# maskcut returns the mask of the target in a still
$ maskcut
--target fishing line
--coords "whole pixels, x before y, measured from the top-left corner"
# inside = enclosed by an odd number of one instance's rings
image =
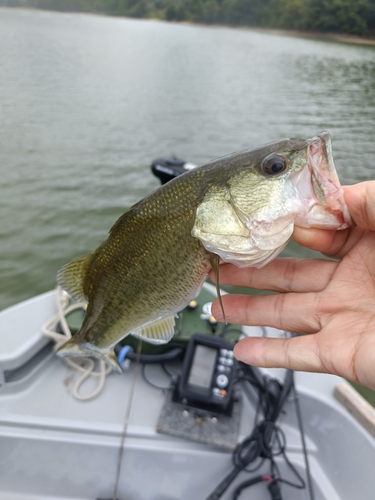
[[[117,495],[119,483],[122,461],[124,445],[127,431],[132,403],[136,381],[140,364],[141,348],[142,344],[142,340],[139,338],[137,348],[135,366],[132,379],[128,402],[126,410],[123,428],[117,463],[117,468],[115,484],[112,500],[117,500]]]

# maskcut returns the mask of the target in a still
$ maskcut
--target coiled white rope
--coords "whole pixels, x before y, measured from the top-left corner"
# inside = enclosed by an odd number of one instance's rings
[[[103,390],[106,377],[113,369],[102,360],[98,360],[99,366],[98,371],[94,371],[95,363],[94,359],[82,357],[83,358],[63,358],[67,365],[81,373],[73,388],[73,396],[77,399],[83,401],[93,399]],[[56,296],[58,312],[42,326],[42,333],[53,340],[55,342],[54,351],[56,351],[72,337],[72,334],[66,319],[66,315],[77,309],[84,309],[87,303],[79,302],[73,304],[69,304],[70,300],[70,296],[59,285],[56,290]],[[99,378],[97,386],[90,394],[80,394],[79,390],[84,381],[90,377]],[[57,331],[59,324],[62,332]]]

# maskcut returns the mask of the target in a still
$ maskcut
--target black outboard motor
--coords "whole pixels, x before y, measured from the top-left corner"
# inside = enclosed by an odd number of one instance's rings
[[[176,177],[196,167],[194,164],[186,162],[182,159],[175,156],[165,157],[155,159],[152,163],[151,168],[154,175],[160,179],[162,184],[164,184]]]

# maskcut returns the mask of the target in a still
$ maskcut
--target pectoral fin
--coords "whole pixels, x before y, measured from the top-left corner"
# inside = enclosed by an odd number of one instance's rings
[[[140,328],[131,332],[132,336],[139,338],[153,344],[162,344],[166,343],[171,340],[174,334],[174,329],[175,323],[174,316],[169,316],[162,319],[156,321],[146,326]]]

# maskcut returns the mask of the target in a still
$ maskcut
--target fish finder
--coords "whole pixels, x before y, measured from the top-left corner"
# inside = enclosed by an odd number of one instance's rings
[[[176,386],[173,399],[176,402],[214,412],[230,414],[231,410],[233,383],[237,366],[237,362],[234,357],[233,352],[233,344],[219,337],[196,334],[191,337],[185,356],[180,378]]]

